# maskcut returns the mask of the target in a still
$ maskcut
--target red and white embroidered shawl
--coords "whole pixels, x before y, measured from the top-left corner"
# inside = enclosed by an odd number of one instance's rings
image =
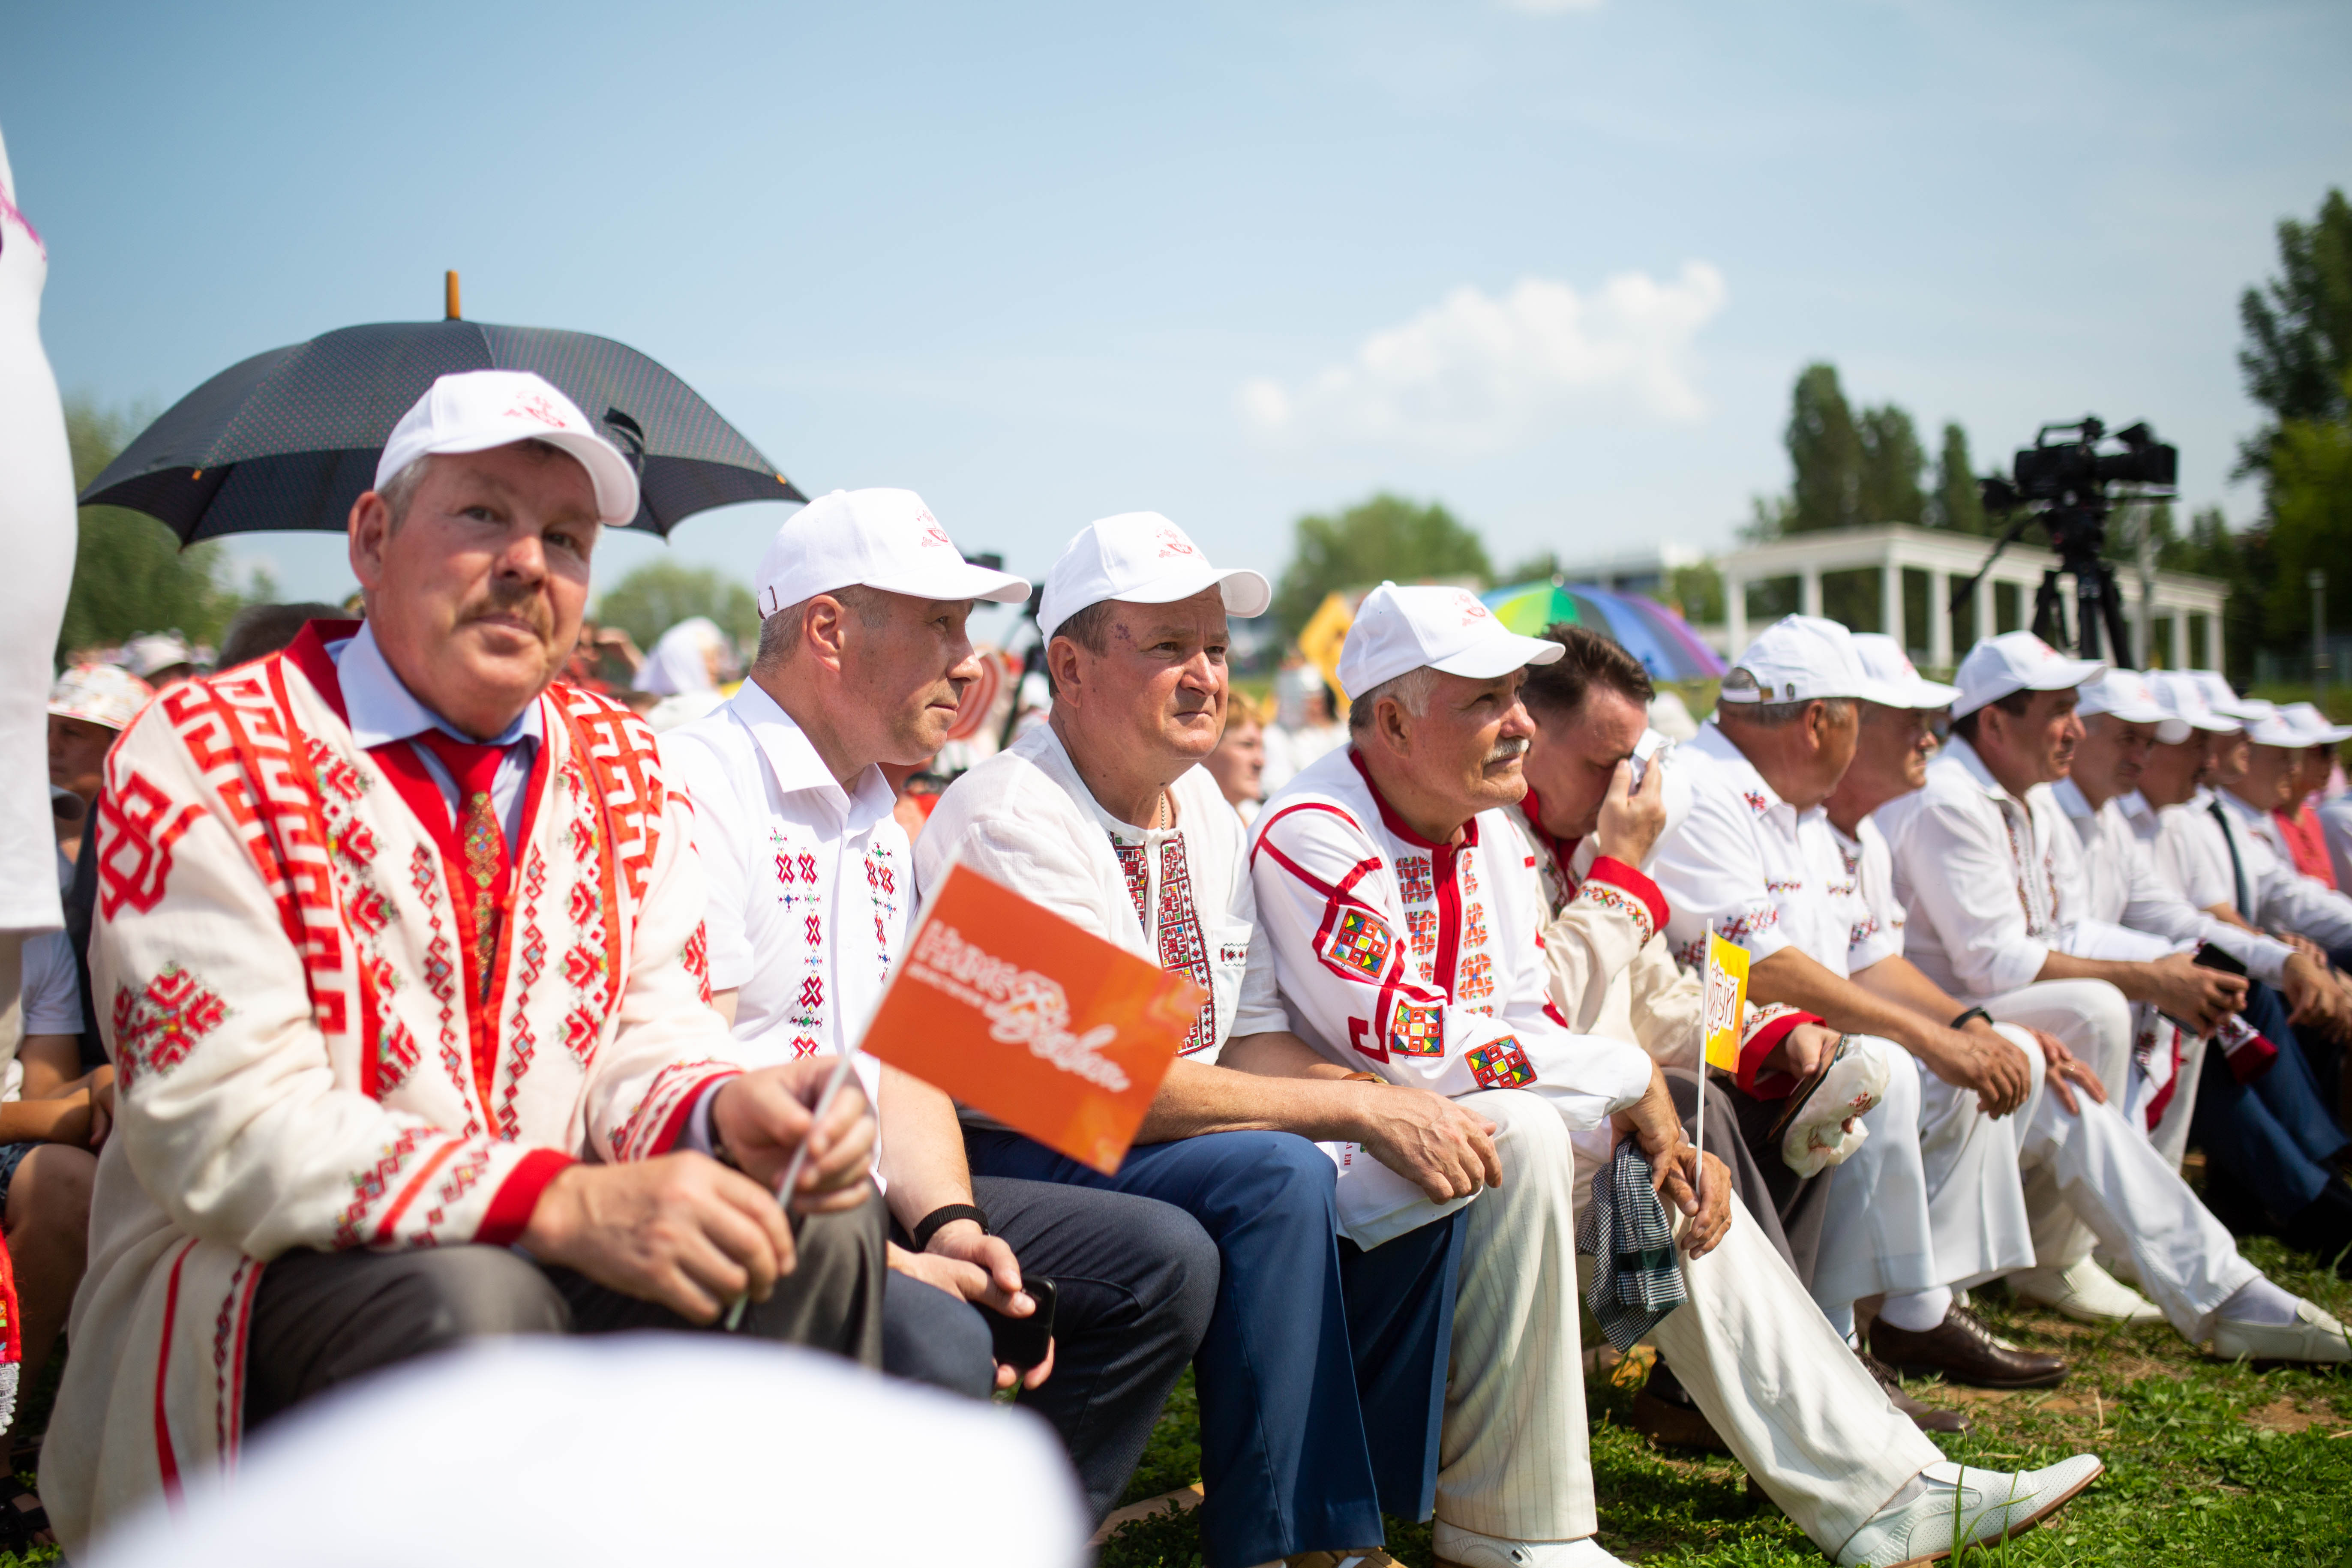
[[[89,1267],[69,1322],[73,1351],[43,1457],[41,1494],[70,1550],[160,1489],[233,1459],[239,1438],[247,1320],[264,1261],[292,1248],[396,1248],[514,1239],[548,1181],[573,1159],[640,1160],[668,1149],[702,1086],[737,1069],[700,963],[703,891],[685,795],[667,786],[651,731],[625,708],[562,684],[538,698],[544,731],[519,833],[514,886],[487,998],[467,995],[461,953],[472,936],[459,847],[446,805],[405,743],[362,753],[352,740],[325,641],[347,628],[315,622],[286,653],[163,693],[125,732],[108,760],[92,978],[101,1028],[120,1072],[118,1123],[99,1164]]]

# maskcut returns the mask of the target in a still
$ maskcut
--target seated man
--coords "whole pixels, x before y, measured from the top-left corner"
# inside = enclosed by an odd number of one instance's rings
[[[1670,787],[1687,810],[1687,793],[1670,775],[1668,755],[1653,756],[1637,792],[1627,789],[1628,760],[1643,735],[1654,688],[1645,668],[1617,642],[1588,628],[1560,623],[1545,634],[1567,650],[1562,659],[1529,667],[1521,695],[1530,731],[1522,766],[1528,787],[1517,811],[1504,813],[1534,859],[1543,900],[1545,960],[1551,999],[1572,1028],[1638,1044],[1665,1068],[1690,1135],[1694,1119],[1684,1104],[1699,1063],[1699,973],[1676,966],[1653,910],[1662,900],[1646,877],[1637,875],[1668,819]],[[1716,1146],[1731,1171],[1733,1194],[1809,1289],[1830,1185],[1827,1169],[1801,1175],[1782,1154],[1787,1132],[1779,1128],[1789,1095],[1837,1044],[1837,1034],[1794,1008],[1749,1005],[1738,1081],[1721,1077],[1710,1088],[1723,1131]],[[1634,1403],[1633,1424],[1653,1440],[1722,1446],[1661,1361]],[[1894,1404],[1927,1431],[1965,1431],[1960,1416],[1912,1401],[1892,1373],[1864,1359]]]
[[[108,762],[94,976],[119,1079],[116,1128],[100,1156],[89,1258],[41,1468],[42,1496],[68,1551],[163,1490],[229,1462],[245,1431],[330,1386],[477,1334],[708,1325],[730,1298],[750,1294],[749,1332],[878,1361],[884,1215],[868,1181],[873,1129],[862,1095],[845,1090],[822,1126],[810,1114],[825,1069],[805,1061],[744,1071],[708,997],[690,815],[642,724],[611,704],[550,682],[574,641],[599,530],[635,515],[635,471],[564,396],[534,374],[490,370],[441,377],[396,427],[351,519],[350,559],[367,599],[366,625],[314,623],[287,652],[164,692],[125,733]],[[804,1140],[812,1153],[791,1203],[807,1214],[795,1237],[773,1187]],[[740,1169],[675,1147],[698,1120]]]
[[[1200,762],[1217,742],[1228,700],[1225,614],[1257,615],[1271,596],[1257,573],[1214,570],[1177,526],[1154,513],[1100,520],[1079,533],[1051,570],[1038,613],[1053,688],[1051,718],[946,790],[915,848],[919,885],[932,889],[959,860],[1128,951],[1194,978],[1209,994],[1182,1058],[1173,1063],[1119,1173],[1110,1178],[978,1117],[968,1118],[967,1146],[974,1175],[1063,1182],[1163,1200],[1189,1212],[1217,1245],[1222,1270],[1217,1302],[1196,1362],[1202,1429],[1203,1552],[1211,1568],[1241,1568],[1309,1552],[1380,1552],[1382,1511],[1423,1519],[1431,1508],[1462,1223],[1451,1215],[1365,1250],[1337,1236],[1334,1163],[1308,1140],[1354,1140],[1440,1201],[1466,1198],[1496,1175],[1489,1124],[1443,1098],[1364,1083],[1274,1082],[1215,1063],[1309,1049],[1289,1034],[1260,942],[1240,820]]]
[[[904,489],[826,494],[786,521],[759,564],[761,645],[745,685],[725,707],[666,736],[665,756],[695,804],[695,838],[710,889],[704,917],[714,998],[742,1053],[778,1062],[852,1050],[881,994],[912,918],[912,852],[881,764],[917,763],[936,753],[981,663],[963,628],[974,598],[1022,603],[1027,583],[963,561],[919,496]],[[943,1092],[860,1052],[856,1070],[881,1119],[877,1176],[897,1225],[885,1297],[884,1369],[981,1396],[1028,1372],[1026,1402],[1053,1421],[1078,1466],[1097,1520],[1116,1507],[1165,1399],[1204,1333],[1215,1296],[1216,1252],[1197,1223],[1177,1207],[1145,1197],[1051,1183],[970,1175],[954,1106]],[[968,1301],[1021,1318],[1036,1310],[1023,1269],[1059,1281],[1054,1350],[1035,1370],[993,1365],[987,1323]]]
[[[1984,1387],[2042,1387],[2063,1379],[2064,1362],[2002,1342],[1955,1298],[1955,1289],[2032,1264],[2015,1142],[2006,1119],[2040,1089],[2045,1054],[2032,1035],[1978,1013],[1932,1012],[1937,994],[1905,959],[1891,923],[1875,916],[1860,883],[1860,858],[1841,845],[1822,807],[1854,758],[1864,710],[1884,708],[1909,746],[1927,718],[1911,691],[1893,689],[1865,670],[1844,626],[1815,617],[1789,616],[1759,634],[1727,677],[1715,716],[1674,758],[1692,795],[1690,813],[1660,841],[1654,875],[1673,909],[1667,933],[1678,955],[1696,963],[1709,928],[1751,952],[1750,996],[1808,1010],[1880,1055],[1889,1072],[1885,1100],[1864,1120],[1869,1138],[1834,1173],[1811,1291],[1835,1328],[1853,1336],[1855,1301],[1883,1295],[1874,1348],[1889,1329],[1902,1333],[1895,1365]],[[1937,1091],[1937,1115],[1923,1117],[1923,1095]]]
[[[2106,1102],[2103,1084],[2060,1051],[2051,1051],[2045,1086],[2019,1113],[2018,1157],[2030,1180],[2045,1180],[2055,1202],[2087,1223],[2109,1255],[2126,1261],[2178,1331],[2194,1344],[2210,1340],[2221,1357],[2335,1363],[2352,1358],[2342,1326],[2319,1309],[2276,1288],[2239,1254],[2233,1241],[2137,1128]],[[1880,711],[1864,721],[1856,756],[1826,805],[1830,818],[1857,865],[1857,879],[1876,920],[1908,935],[1923,920],[1917,906],[1901,910],[1888,845],[1870,816],[1911,789],[1926,731],[1923,715],[1898,716]],[[1935,1016],[1961,1005],[1914,970],[1909,1004]],[[1873,1346],[1888,1360],[1901,1362],[1905,1333],[1882,1334],[1882,1324],[1872,1329]],[[2044,1289],[2071,1283],[2063,1275],[2052,1281],[2046,1256],[2040,1260]],[[1954,875],[1983,880],[1981,868],[1962,864]]]
[[[1733,1453],[1822,1549],[1844,1563],[1906,1562],[1953,1547],[1956,1507],[1969,1519],[1962,1540],[2000,1538],[2053,1510],[2099,1474],[2091,1456],[2020,1476],[1960,1471],[1892,1405],[1822,1317],[1709,1156],[1703,1180],[1656,1063],[1620,1041],[1570,1034],[1548,993],[1538,877],[1506,815],[1525,791],[1520,761],[1531,726],[1519,699],[1525,663],[1559,659],[1562,645],[1512,636],[1465,590],[1381,584],[1360,605],[1339,659],[1354,743],[1307,768],[1270,802],[1252,851],[1261,918],[1286,1010],[1320,1053],[1320,1074],[1370,1069],[1390,1082],[1449,1093],[1497,1125],[1504,1181],[1470,1205],[1445,1433],[1449,1468],[1475,1458],[1517,1478],[1514,1491],[1465,1523],[1441,1489],[1435,1546],[1440,1559],[1472,1568],[1615,1563],[1591,1538],[1598,1525],[1584,1435],[1572,1258],[1578,1169],[1605,1167],[1620,1136],[1638,1138],[1681,1227],[1688,1301],[1655,1325],[1655,1341]],[[1657,889],[1622,863],[1610,868],[1611,883],[1659,922]]]

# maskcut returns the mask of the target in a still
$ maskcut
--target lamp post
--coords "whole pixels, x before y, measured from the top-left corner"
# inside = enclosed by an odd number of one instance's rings
[[[2325,596],[2326,575],[2323,569],[2313,568],[2308,572],[2307,582],[2312,596],[2312,679],[2315,703],[2324,707],[2327,678],[2325,615]]]

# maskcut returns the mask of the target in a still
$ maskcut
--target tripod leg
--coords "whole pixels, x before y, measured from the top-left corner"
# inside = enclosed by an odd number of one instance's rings
[[[2045,573],[2037,593],[2032,630],[2043,641],[2057,648],[2068,647],[2073,640],[2067,630],[2063,595],[2058,584],[2059,573],[2053,570]]]

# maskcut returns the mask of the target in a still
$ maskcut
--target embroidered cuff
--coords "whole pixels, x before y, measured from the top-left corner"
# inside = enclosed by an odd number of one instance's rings
[[[719,1087],[741,1072],[738,1069],[715,1072],[696,1085],[671,1113],[644,1157],[648,1159],[684,1147],[709,1153],[712,1145],[709,1124],[709,1110]],[[699,1143],[690,1141],[695,1130],[701,1132]]]
[[[1631,895],[1639,901],[1649,918],[1643,939],[1669,923],[1670,907],[1655,882],[1635,867],[1610,857],[1596,857],[1587,876],[1587,887],[1596,881],[1602,882]]]
[[[1762,1063],[1796,1026],[1824,1022],[1818,1016],[1780,1004],[1753,1005],[1740,1048],[1735,1082],[1742,1091],[1757,1099],[1773,1100],[1785,1098],[1796,1089],[1797,1078],[1782,1071],[1759,1075]]]
[[[525,1229],[546,1186],[567,1167],[576,1163],[572,1156],[551,1149],[535,1149],[523,1155],[494,1194],[472,1240],[479,1245],[503,1247],[514,1243]]]

